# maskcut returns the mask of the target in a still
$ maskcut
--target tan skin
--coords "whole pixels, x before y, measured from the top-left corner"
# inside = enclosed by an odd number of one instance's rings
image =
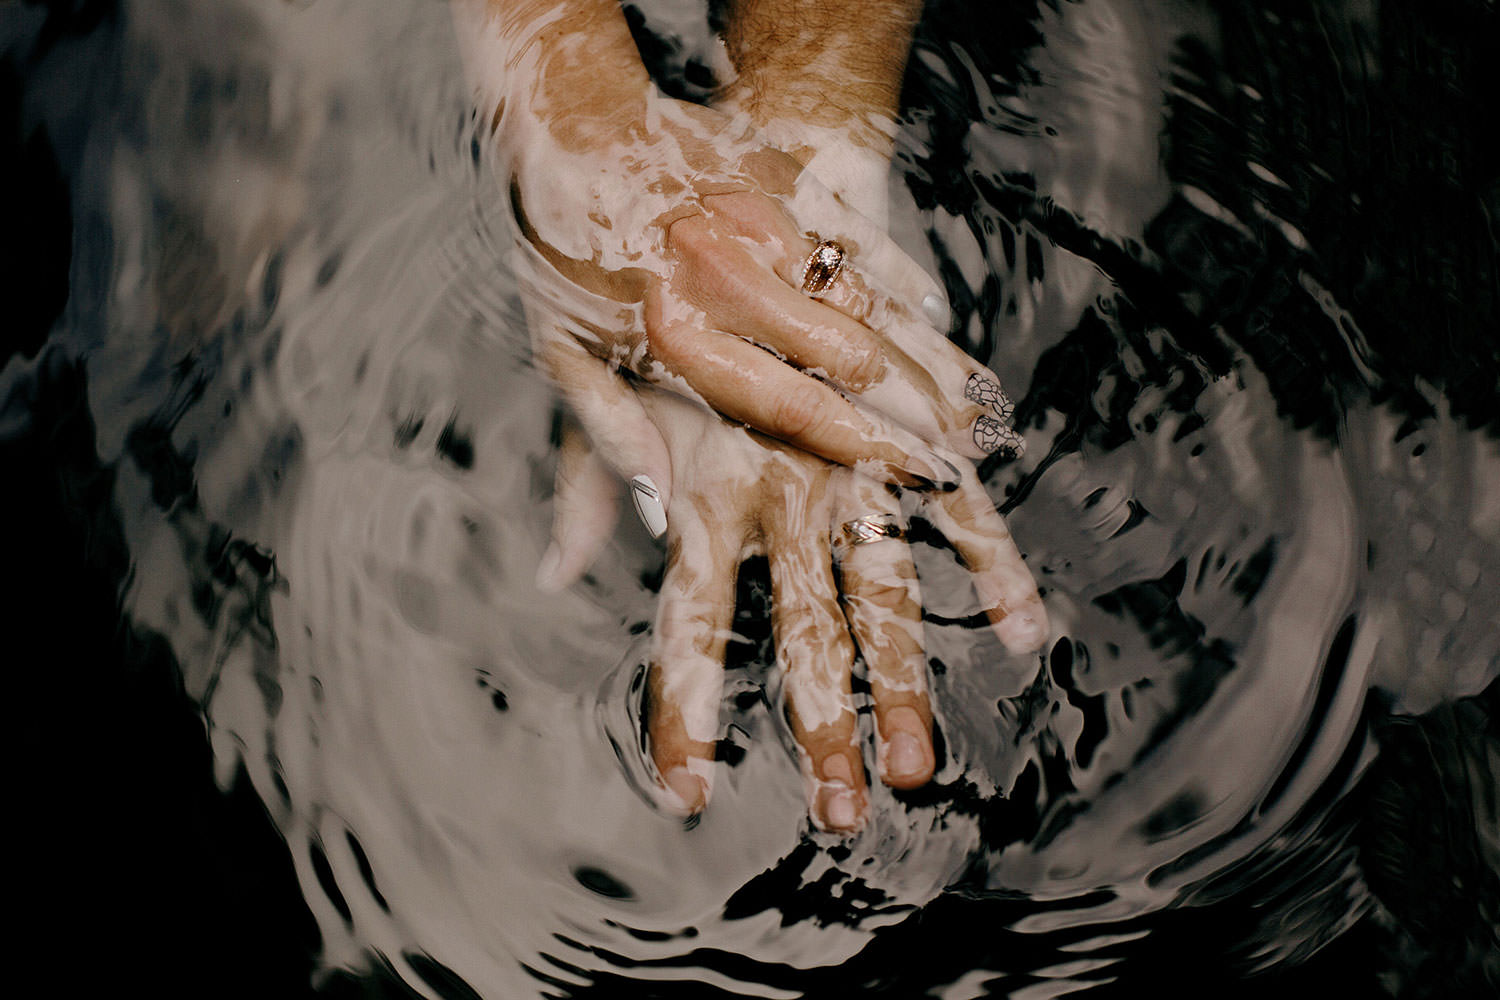
[[[668,562],[654,642],[647,720],[652,754],[668,805],[686,814],[702,809],[710,795],[724,650],[733,613],[735,572],[745,555],[762,551],[770,558],[777,657],[814,823],[824,829],[848,832],[864,823],[869,802],[850,684],[856,644],[866,662],[875,705],[877,772],[892,787],[915,788],[931,778],[934,762],[916,573],[905,545],[890,539],[842,551],[842,594],[835,588],[829,530],[862,513],[900,513],[889,483],[925,486],[947,473],[941,489],[927,491],[924,512],[955,544],[1002,639],[1017,652],[1035,648],[1046,636],[1046,615],[1020,556],[968,462],[946,446],[968,442],[978,408],[941,390],[982,371],[920,320],[918,302],[931,283],[866,222],[838,229],[846,245],[864,236],[863,270],[850,275],[820,304],[794,288],[811,242],[787,214],[806,159],[858,146],[882,163],[904,55],[917,9],[904,0],[866,10],[857,39],[828,12],[798,10],[810,33],[789,41],[772,37],[787,14],[778,0],[742,0],[733,11],[728,42],[742,72],[726,102],[783,139],[796,155],[698,133],[660,118],[672,150],[631,175],[662,198],[621,229],[645,228],[646,238],[611,242],[528,213],[519,181],[513,190],[525,238],[550,274],[591,296],[585,335],[566,291],[534,292],[527,304],[541,358],[575,409],[590,440],[626,475],[644,471],[667,488]],[[564,154],[631,148],[627,172],[651,158],[629,136],[638,126],[629,100],[589,102],[586,110],[565,115],[564,97],[596,82],[580,50],[620,36],[608,3],[545,4],[561,16],[536,36],[544,81],[531,105]],[[560,460],[553,587],[578,575],[603,539],[598,513],[609,506],[613,483],[580,434],[570,434]],[[615,363],[711,404],[725,415],[783,438],[794,448],[716,417],[700,406],[623,382]],[[905,431],[796,370],[813,367],[856,398],[865,392],[938,446],[929,453]],[[504,26],[543,16],[540,5],[497,2]],[[639,303],[640,329],[618,321]],[[846,178],[838,193],[857,201],[856,183]],[[775,349],[789,364],[756,349],[746,340]],[[637,68],[618,52],[625,77]],[[691,163],[684,179],[670,171]]]
[[[803,172],[800,161],[751,134],[744,120],[661,96],[648,80],[614,0],[456,0],[459,28],[483,103],[494,106],[495,138],[511,202],[525,230],[524,280],[563,322],[546,325],[600,357],[798,447],[900,486],[953,485],[952,455],[981,458],[993,448],[975,433],[994,413],[964,395],[971,378],[999,381],[898,303],[941,297],[941,290],[882,233]],[[835,230],[860,264],[819,302],[798,293],[794,281],[812,245],[811,229]],[[752,210],[725,212],[715,203],[733,193]],[[909,321],[904,331],[890,321],[894,312]]]

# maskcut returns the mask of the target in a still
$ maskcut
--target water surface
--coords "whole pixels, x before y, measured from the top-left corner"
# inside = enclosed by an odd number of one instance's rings
[[[1500,340],[1496,340],[1496,165],[1477,151],[1494,113],[1486,4],[1194,4],[1138,1],[930,5],[914,50],[892,190],[893,232],[949,286],[957,341],[1002,374],[1032,447],[1023,461],[985,471],[1045,593],[1055,635],[1039,656],[1009,658],[976,622],[966,582],[937,538],[917,547],[941,740],[934,784],[910,794],[875,788],[873,822],[849,841],[812,832],[779,708],[760,565],[747,565],[725,696],[726,749],[711,810],[688,829],[640,796],[639,678],[662,553],[627,524],[588,579],[558,598],[531,584],[549,530],[555,396],[530,365],[496,180],[475,134],[445,8],[441,3],[140,2],[4,7],[7,84],[35,232],[69,234],[37,259],[0,388],[20,583],[7,611],[58,653],[26,665],[18,705],[50,706],[26,724],[28,793],[46,857],[94,898],[164,897],[167,941],[134,927],[125,902],[101,904],[97,944],[57,945],[131,970],[148,949],[178,960],[161,991],[192,980],[209,993],[467,997],[995,997],[1222,992],[1255,996],[1297,981],[1359,995],[1446,996],[1500,984],[1495,698],[1500,662]],[[697,5],[642,3],[642,46],[668,89],[701,98],[722,68]],[[74,916],[54,875],[35,875],[38,912]]]

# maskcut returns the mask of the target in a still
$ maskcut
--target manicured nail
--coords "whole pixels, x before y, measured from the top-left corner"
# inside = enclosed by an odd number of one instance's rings
[[[976,446],[988,454],[998,452],[1008,458],[1018,458],[1025,453],[1025,440],[1013,429],[995,418],[987,415],[981,415],[975,421],[972,431],[973,439]]]
[[[631,496],[637,515],[653,538],[658,539],[665,533],[667,525],[666,512],[662,504],[660,491],[652,479],[645,475],[637,475],[630,480]]]
[[[926,296],[922,301],[921,306],[923,314],[931,325],[940,331],[945,332],[950,328],[951,320],[949,308],[945,300],[935,292]]]
[[[952,492],[960,486],[962,481],[962,473],[957,467],[935,452],[931,450],[912,454],[905,465],[906,472],[917,480],[916,488],[934,490],[941,492]]]
[[[552,594],[562,589],[557,575],[562,556],[561,549],[555,541],[549,545],[538,566],[535,583],[538,589],[545,593]]]
[[[973,373],[969,377],[964,390],[964,396],[971,401],[990,408],[998,419],[1007,424],[1012,420],[1014,413],[1014,404],[996,380],[987,374]]]

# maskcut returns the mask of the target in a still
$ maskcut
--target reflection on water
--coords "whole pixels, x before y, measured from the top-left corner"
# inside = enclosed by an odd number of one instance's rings
[[[35,480],[47,559],[84,538],[84,569],[119,590],[130,647],[105,662],[165,664],[205,726],[215,773],[247,827],[246,777],[276,827],[315,927],[322,970],[359,970],[427,997],[1048,996],[1276,983],[1304,968],[1343,985],[1424,996],[1500,983],[1495,681],[1500,668],[1500,448],[1496,410],[1494,167],[1474,152],[1490,69],[1465,41],[1485,5],[1453,2],[1429,17],[1362,4],[931,3],[909,74],[893,226],[946,280],[955,305],[954,336],[1018,390],[1030,454],[989,480],[1044,589],[1056,632],[1040,657],[1011,659],[971,621],[967,585],[938,544],[918,547],[942,740],[935,783],[910,794],[874,788],[874,822],[846,843],[811,831],[776,699],[760,566],[747,565],[724,705],[728,739],[712,809],[688,830],[639,795],[639,660],[661,553],[631,524],[584,583],[553,599],[531,585],[550,519],[553,395],[530,367],[492,176],[474,139],[446,12],[439,3],[137,2],[99,18],[92,7],[0,8],[8,46],[29,56],[21,121],[46,121],[72,188],[72,287],[42,353],[18,338],[1,386],[7,467]],[[652,59],[690,93],[714,59],[699,10],[644,3]],[[107,756],[132,739],[109,710],[90,744]],[[179,701],[136,693],[148,718]],[[325,993],[355,990],[353,978],[323,976]]]

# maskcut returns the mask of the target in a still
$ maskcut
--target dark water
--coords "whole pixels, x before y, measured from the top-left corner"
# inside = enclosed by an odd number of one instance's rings
[[[1044,588],[1056,632],[1040,658],[1009,660],[973,626],[938,541],[919,549],[942,743],[935,783],[909,795],[878,794],[871,829],[845,844],[810,832],[776,712],[759,566],[746,566],[725,710],[730,744],[713,810],[691,831],[656,814],[632,792],[632,681],[660,554],[628,530],[593,577],[560,602],[544,601],[529,582],[546,533],[552,399],[530,369],[482,154],[475,151],[441,4],[78,2],[0,4],[0,101],[8,320],[0,347],[0,459],[9,568],[2,605],[12,694],[21,959],[69,996],[134,985],[167,996],[979,997],[1268,995],[1298,986],[1346,996],[1487,997],[1500,989],[1500,596],[1500,340],[1495,133],[1500,23],[1492,3],[931,3],[908,75],[893,228],[944,277],[955,307],[953,337],[1007,380],[1032,449],[989,480]],[[698,5],[646,4],[641,45],[667,88],[701,97],[715,72]]]

